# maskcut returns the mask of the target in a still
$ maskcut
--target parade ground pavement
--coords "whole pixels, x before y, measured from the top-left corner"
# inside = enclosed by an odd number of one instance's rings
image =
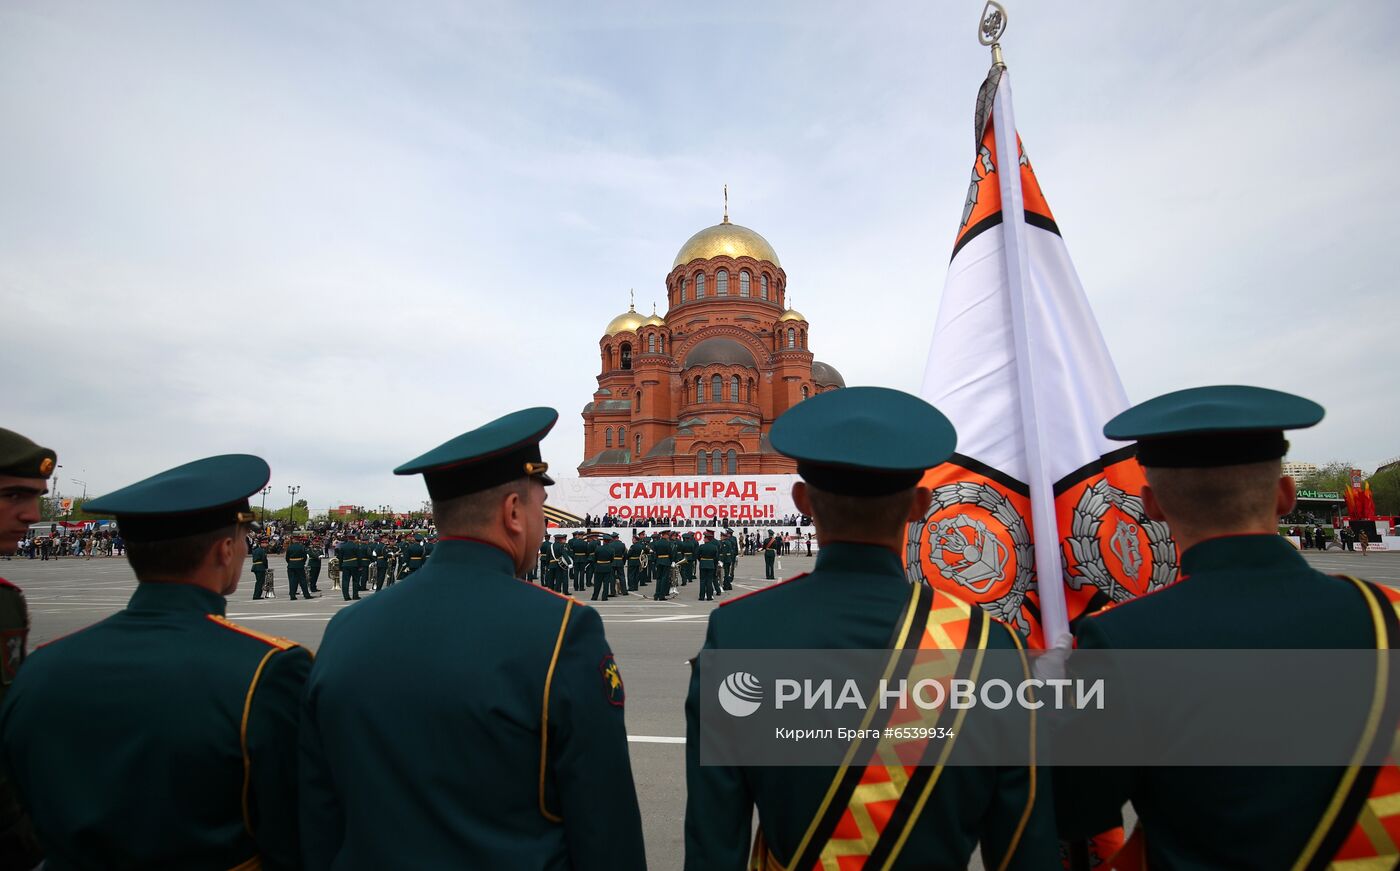
[[[679,868],[683,854],[684,794],[684,704],[689,678],[688,660],[700,650],[710,609],[726,599],[766,587],[761,556],[739,557],[734,591],[714,603],[697,601],[698,583],[681,588],[679,597],[660,603],[637,595],[591,604],[603,616],[609,640],[619,662],[627,690],[626,714],[633,770],[643,818],[649,864],[652,869]],[[137,583],[124,558],[66,558],[47,561],[20,559],[0,562],[0,575],[25,589],[32,618],[31,648],[91,624],[124,607]],[[226,611],[231,620],[317,649],[328,621],[341,608],[354,606],[332,590],[324,570],[318,583],[322,598],[287,600],[283,559],[275,554],[269,561],[276,574],[276,598],[252,601],[252,571],[246,572]],[[1320,570],[1333,574],[1353,574],[1391,586],[1400,586],[1400,553],[1303,552],[1306,559]],[[816,557],[794,554],[781,557],[778,581],[811,570]]]

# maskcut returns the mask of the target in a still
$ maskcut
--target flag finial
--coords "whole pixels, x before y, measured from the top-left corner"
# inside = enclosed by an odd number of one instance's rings
[[[723,187],[723,195],[724,205],[722,223],[726,224],[729,223],[728,208],[727,183]]]
[[[993,65],[999,67],[1005,66],[999,41],[1006,31],[1009,17],[1005,9],[995,0],[987,0],[981,18],[978,35],[980,44],[991,47]]]
[[[630,301],[629,310],[635,311],[635,293],[634,289],[629,289],[629,293]]]

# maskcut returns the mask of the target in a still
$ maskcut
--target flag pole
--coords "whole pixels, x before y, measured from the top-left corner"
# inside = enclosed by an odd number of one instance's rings
[[[1053,487],[1044,459],[1035,380],[1036,370],[1027,328],[1031,308],[1028,245],[1020,167],[1020,150],[1014,119],[1011,88],[999,42],[1007,23],[1007,13],[995,0],[988,0],[979,29],[979,42],[992,48],[993,65],[1003,69],[993,100],[992,110],[1003,218],[1003,254],[1008,283],[1022,427],[1028,469],[1037,584],[1039,595],[1042,633],[1048,650],[1068,641],[1069,629],[1061,563],[1061,545],[1055,509]]]

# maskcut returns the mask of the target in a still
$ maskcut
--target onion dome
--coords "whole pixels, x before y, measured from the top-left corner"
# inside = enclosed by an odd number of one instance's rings
[[[819,361],[814,361],[812,365],[812,381],[819,386],[826,387],[834,386],[844,388],[846,384],[843,377],[836,368]]]
[[[655,310],[655,304],[653,304],[653,313],[644,320],[641,325],[644,326],[658,326],[663,327],[666,325],[665,320],[658,315]]]
[[[612,336],[622,332],[635,332],[647,319],[635,311],[635,307],[631,306],[628,311],[614,318],[607,326],[604,332],[605,336]]]
[[[788,309],[782,313],[782,314],[778,319],[779,322],[790,321],[796,321],[807,322],[807,318],[799,312],[793,309]]]
[[[684,368],[711,364],[734,365],[749,367],[756,367],[753,355],[746,346],[732,339],[717,337],[701,341],[687,353],[684,363]]]
[[[708,259],[717,256],[727,256],[735,258],[747,256],[760,261],[767,261],[776,266],[781,266],[776,252],[767,240],[751,229],[729,222],[727,216],[721,223],[702,230],[694,235],[682,246],[673,263],[673,268],[698,260]]]

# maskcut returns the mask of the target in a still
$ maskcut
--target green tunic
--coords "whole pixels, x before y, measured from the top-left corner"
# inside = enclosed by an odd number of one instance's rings
[[[1075,631],[1078,648],[1179,649],[1335,649],[1372,647],[1375,637],[1368,608],[1353,583],[1315,571],[1282,536],[1267,534],[1214,538],[1195,545],[1181,555],[1181,579],[1171,587],[1103,611],[1082,620]],[[1118,825],[1122,804],[1131,801],[1147,834],[1149,868],[1290,868],[1335,791],[1342,769],[1325,767],[1255,768],[1198,767],[1057,769],[1055,779],[1057,822],[1065,837],[1084,837]],[[1191,728],[1208,724],[1188,722],[1181,724],[1181,741],[1190,741]]]
[[[886,649],[910,595],[899,555],[874,545],[833,543],[824,545],[813,572],[726,602],[710,613],[705,649]],[[687,700],[687,805],[685,829],[686,869],[742,869],[749,854],[753,808],[757,808],[761,830],[768,846],[780,861],[790,861],[835,775],[836,767],[741,768],[699,765],[699,665],[697,661]],[[979,844],[986,867],[999,867],[1006,852],[1015,847],[1008,867],[1036,871],[1060,867],[1049,799],[1037,788],[1035,807],[1019,840],[1015,833],[1031,796],[1030,770],[1024,767],[986,768],[954,765],[942,772],[894,867],[900,869],[965,868]],[[1016,649],[1011,630],[999,623],[991,627],[989,649]]]
[[[239,627],[224,620],[225,598],[203,588],[177,583],[141,583],[125,609],[95,625],[36,649],[12,686],[0,716],[4,762],[29,809],[52,868],[232,868],[259,855],[263,868],[300,868],[298,848],[296,752],[300,700],[312,654],[293,643]]]
[[[509,555],[486,543],[446,539],[411,583],[395,585],[355,607],[341,610],[329,624],[306,693],[301,761],[304,784],[301,820],[308,868],[508,868],[639,869],[645,866],[640,815],[633,785],[624,720],[624,691],[597,612],[535,585],[517,580]],[[547,725],[541,700],[566,609],[571,607],[550,684]],[[541,781],[541,733],[549,738]]]

